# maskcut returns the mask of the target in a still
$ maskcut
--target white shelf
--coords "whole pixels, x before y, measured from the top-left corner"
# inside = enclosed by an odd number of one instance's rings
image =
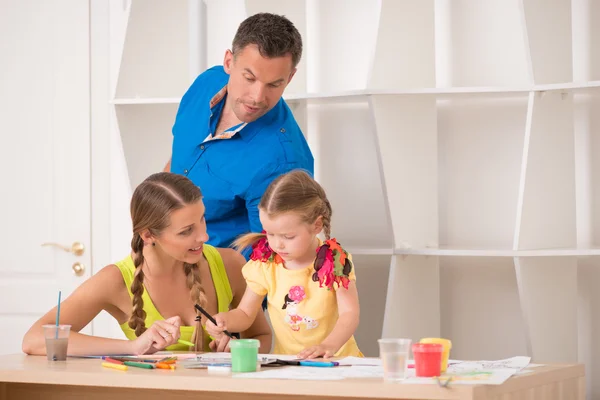
[[[351,90],[360,90],[367,87],[368,78],[376,45],[380,14],[380,1],[366,0],[354,0],[350,3],[346,0],[308,0],[306,10],[307,19],[306,24],[307,35],[303,38],[305,50],[303,55],[306,59],[307,79],[306,92],[337,92]],[[416,42],[419,38],[413,38]]]
[[[112,100],[110,104],[117,105],[138,105],[161,104],[179,104],[182,98],[179,97],[174,97],[170,98],[120,98]]]
[[[577,257],[592,256],[600,256],[600,248],[576,249],[558,249],[538,249],[524,250],[502,249],[480,249],[458,248],[398,248],[394,250],[394,255],[409,255],[432,256],[446,256],[469,257],[551,257],[562,256],[566,257],[573,256]]]
[[[523,1],[521,10],[525,25],[523,32],[526,39],[526,46],[528,50],[528,73],[531,81],[537,83],[548,83],[569,81],[573,79],[572,23],[571,18],[572,1],[554,1],[551,8],[546,2],[534,1]]]
[[[189,68],[189,33],[188,0],[171,0],[167,2],[160,0],[131,0],[130,10],[120,63],[115,98],[158,97],[181,96],[190,83]]]
[[[343,246],[350,248],[394,248],[393,237],[385,194],[381,183],[383,178],[380,170],[378,148],[373,132],[371,111],[367,101],[342,107],[338,104],[309,105],[305,108],[309,116],[306,127],[307,139],[315,160],[315,176],[326,190],[334,212],[331,221],[332,235],[338,239]],[[355,136],[348,141],[348,132],[364,132]]]
[[[206,0],[206,36],[190,41],[186,36],[188,1],[133,0],[121,56],[116,45],[111,65],[121,61],[113,104],[132,183],[161,168],[170,150],[170,133],[177,107],[189,83],[189,57],[203,53],[207,68],[220,63],[239,23],[247,16],[263,10],[287,15],[303,34],[304,50],[298,73],[284,95],[307,138],[315,159],[315,175],[327,192],[333,207],[333,234],[365,269],[389,264],[389,275],[366,287],[361,277],[361,299],[386,296],[383,335],[401,337],[451,336],[457,357],[491,359],[526,352],[543,361],[579,361],[572,345],[554,354],[561,337],[573,336],[572,324],[577,287],[574,283],[583,265],[600,268],[600,175],[600,79],[600,1],[580,0],[533,1],[371,0]],[[544,326],[570,327],[548,333]],[[597,305],[584,305],[596,316],[600,298]],[[510,336],[503,333],[504,326],[512,326]],[[193,43],[205,43],[196,53]],[[363,309],[383,309],[381,303]],[[560,353],[561,360],[550,359]]]
[[[206,67],[209,68],[215,65],[222,65],[224,59],[225,51],[231,48],[232,42],[236,31],[239,25],[247,16],[246,5],[244,0],[204,0],[206,7],[206,27],[204,30],[206,37],[204,41],[206,48]],[[228,18],[224,18],[225,14]]]
[[[438,132],[435,99],[430,97],[411,98],[400,96],[389,96],[373,95],[369,102],[375,125],[376,139],[384,193],[395,244],[403,240],[417,245],[438,242]]]
[[[527,53],[523,38],[523,33],[519,28],[522,22],[522,13],[519,5],[521,1],[490,0],[486,1],[446,1],[436,1],[435,18],[436,50],[436,86],[517,86],[529,84]]]
[[[361,101],[370,96],[379,95],[432,95],[444,98],[475,96],[501,97],[507,95],[524,94],[530,92],[550,92],[573,93],[595,93],[600,94],[600,80],[580,83],[561,83],[512,87],[461,87],[439,88],[420,88],[400,90],[370,89],[335,92],[307,93],[301,94],[284,94],[284,99],[288,102],[307,101],[342,102],[350,102]],[[157,98],[141,98],[117,98],[112,100],[110,104],[119,105],[152,104],[177,104],[181,101],[181,97]]]
[[[577,247],[575,169],[575,142],[572,98],[565,98],[557,93],[546,96],[530,96],[528,104],[528,112],[530,123],[526,125],[521,167],[519,195],[520,199],[513,248],[568,248]]]
[[[116,107],[116,116],[119,128],[123,151],[126,160],[129,181],[133,189],[151,174],[162,170],[171,156],[172,136],[171,129],[177,110],[177,104],[162,105],[153,103],[154,104],[139,104],[134,107]]]
[[[408,1],[382,0],[379,3],[378,27],[374,49],[367,49],[373,53],[367,77],[366,88],[416,88],[436,86],[435,79],[435,23],[434,16],[435,0]],[[402,27],[400,35],[397,27]]]
[[[376,255],[385,256],[390,256],[394,254],[394,250],[391,248],[366,248],[346,247],[346,250],[354,256],[356,255],[365,256],[378,256]]]

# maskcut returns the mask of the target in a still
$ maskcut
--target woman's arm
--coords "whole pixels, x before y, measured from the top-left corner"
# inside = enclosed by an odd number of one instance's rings
[[[117,354],[130,353],[130,341],[95,337],[78,333],[82,329],[103,310],[119,310],[114,301],[118,298],[118,289],[125,290],[121,274],[116,266],[111,265],[104,268],[81,285],[65,300],[61,304],[60,323],[71,325],[68,350],[70,355]],[[37,321],[33,325],[25,335],[22,344],[22,349],[25,353],[35,355],[42,355],[46,354],[45,340],[42,325],[56,323],[56,306]]]
[[[157,351],[176,342],[180,334],[179,330],[180,320],[178,316],[165,321],[158,321],[142,335],[134,341],[105,338],[78,333],[104,309],[117,319],[116,315],[127,316],[118,303],[129,304],[129,296],[126,290],[121,273],[116,266],[111,265],[104,268],[81,285],[61,304],[60,323],[71,325],[68,349],[68,355],[142,354]],[[54,324],[56,320],[56,306],[37,321],[36,321],[23,338],[22,351],[31,355],[46,355],[45,339],[42,326],[46,324]]]
[[[354,281],[350,281],[348,291],[342,287],[337,289],[336,294],[339,317],[332,331],[322,343],[316,346],[313,346],[304,350],[298,355],[300,358],[333,357],[337,352],[353,335],[359,324],[360,310],[357,289]]]
[[[254,338],[260,341],[259,353],[270,353],[272,342],[272,333],[269,325],[263,312],[259,312],[262,301],[262,297],[257,295],[246,287],[246,282],[241,271],[246,262],[245,258],[239,253],[231,249],[219,249],[225,265],[233,294],[232,308],[231,317],[227,319],[233,324],[228,330],[235,332],[241,332],[241,338]],[[237,312],[242,310],[243,314]]]

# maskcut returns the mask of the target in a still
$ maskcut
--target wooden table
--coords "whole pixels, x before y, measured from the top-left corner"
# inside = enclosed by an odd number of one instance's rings
[[[199,399],[277,399],[294,400],[355,398],[360,399],[434,399],[447,400],[451,399],[478,400],[585,400],[584,365],[550,365],[535,368],[533,373],[512,377],[501,386],[469,385],[458,385],[442,388],[435,385],[408,385],[385,383],[380,379],[358,379],[334,381],[306,381],[251,379],[236,379],[228,375],[210,373],[206,370],[179,368],[175,370],[148,370],[130,367],[127,372],[103,368],[100,360],[70,358],[65,362],[48,362],[45,357],[18,355],[0,356],[0,400],[27,398],[35,398],[67,400],[71,399],[108,400],[123,398],[129,400],[161,400],[190,398]]]

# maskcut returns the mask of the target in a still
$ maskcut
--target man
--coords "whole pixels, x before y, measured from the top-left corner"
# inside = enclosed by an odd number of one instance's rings
[[[293,77],[302,54],[302,39],[294,25],[285,17],[267,13],[260,13],[250,17],[241,23],[233,40],[232,49],[226,51],[223,64],[209,69],[200,75],[182,98],[173,128],[172,158],[164,169],[185,175],[202,189],[206,210],[206,220],[210,245],[226,248],[239,234],[262,231],[257,206],[266,188],[274,178],[293,169],[300,168],[314,174],[314,160],[306,141],[289,108],[281,97],[286,87]]]

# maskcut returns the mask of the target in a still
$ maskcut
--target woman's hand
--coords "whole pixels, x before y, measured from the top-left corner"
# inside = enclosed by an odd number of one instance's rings
[[[177,342],[180,337],[181,318],[178,315],[165,320],[157,321],[140,336],[131,342],[132,346],[132,353],[136,355],[151,354],[161,350]]]

